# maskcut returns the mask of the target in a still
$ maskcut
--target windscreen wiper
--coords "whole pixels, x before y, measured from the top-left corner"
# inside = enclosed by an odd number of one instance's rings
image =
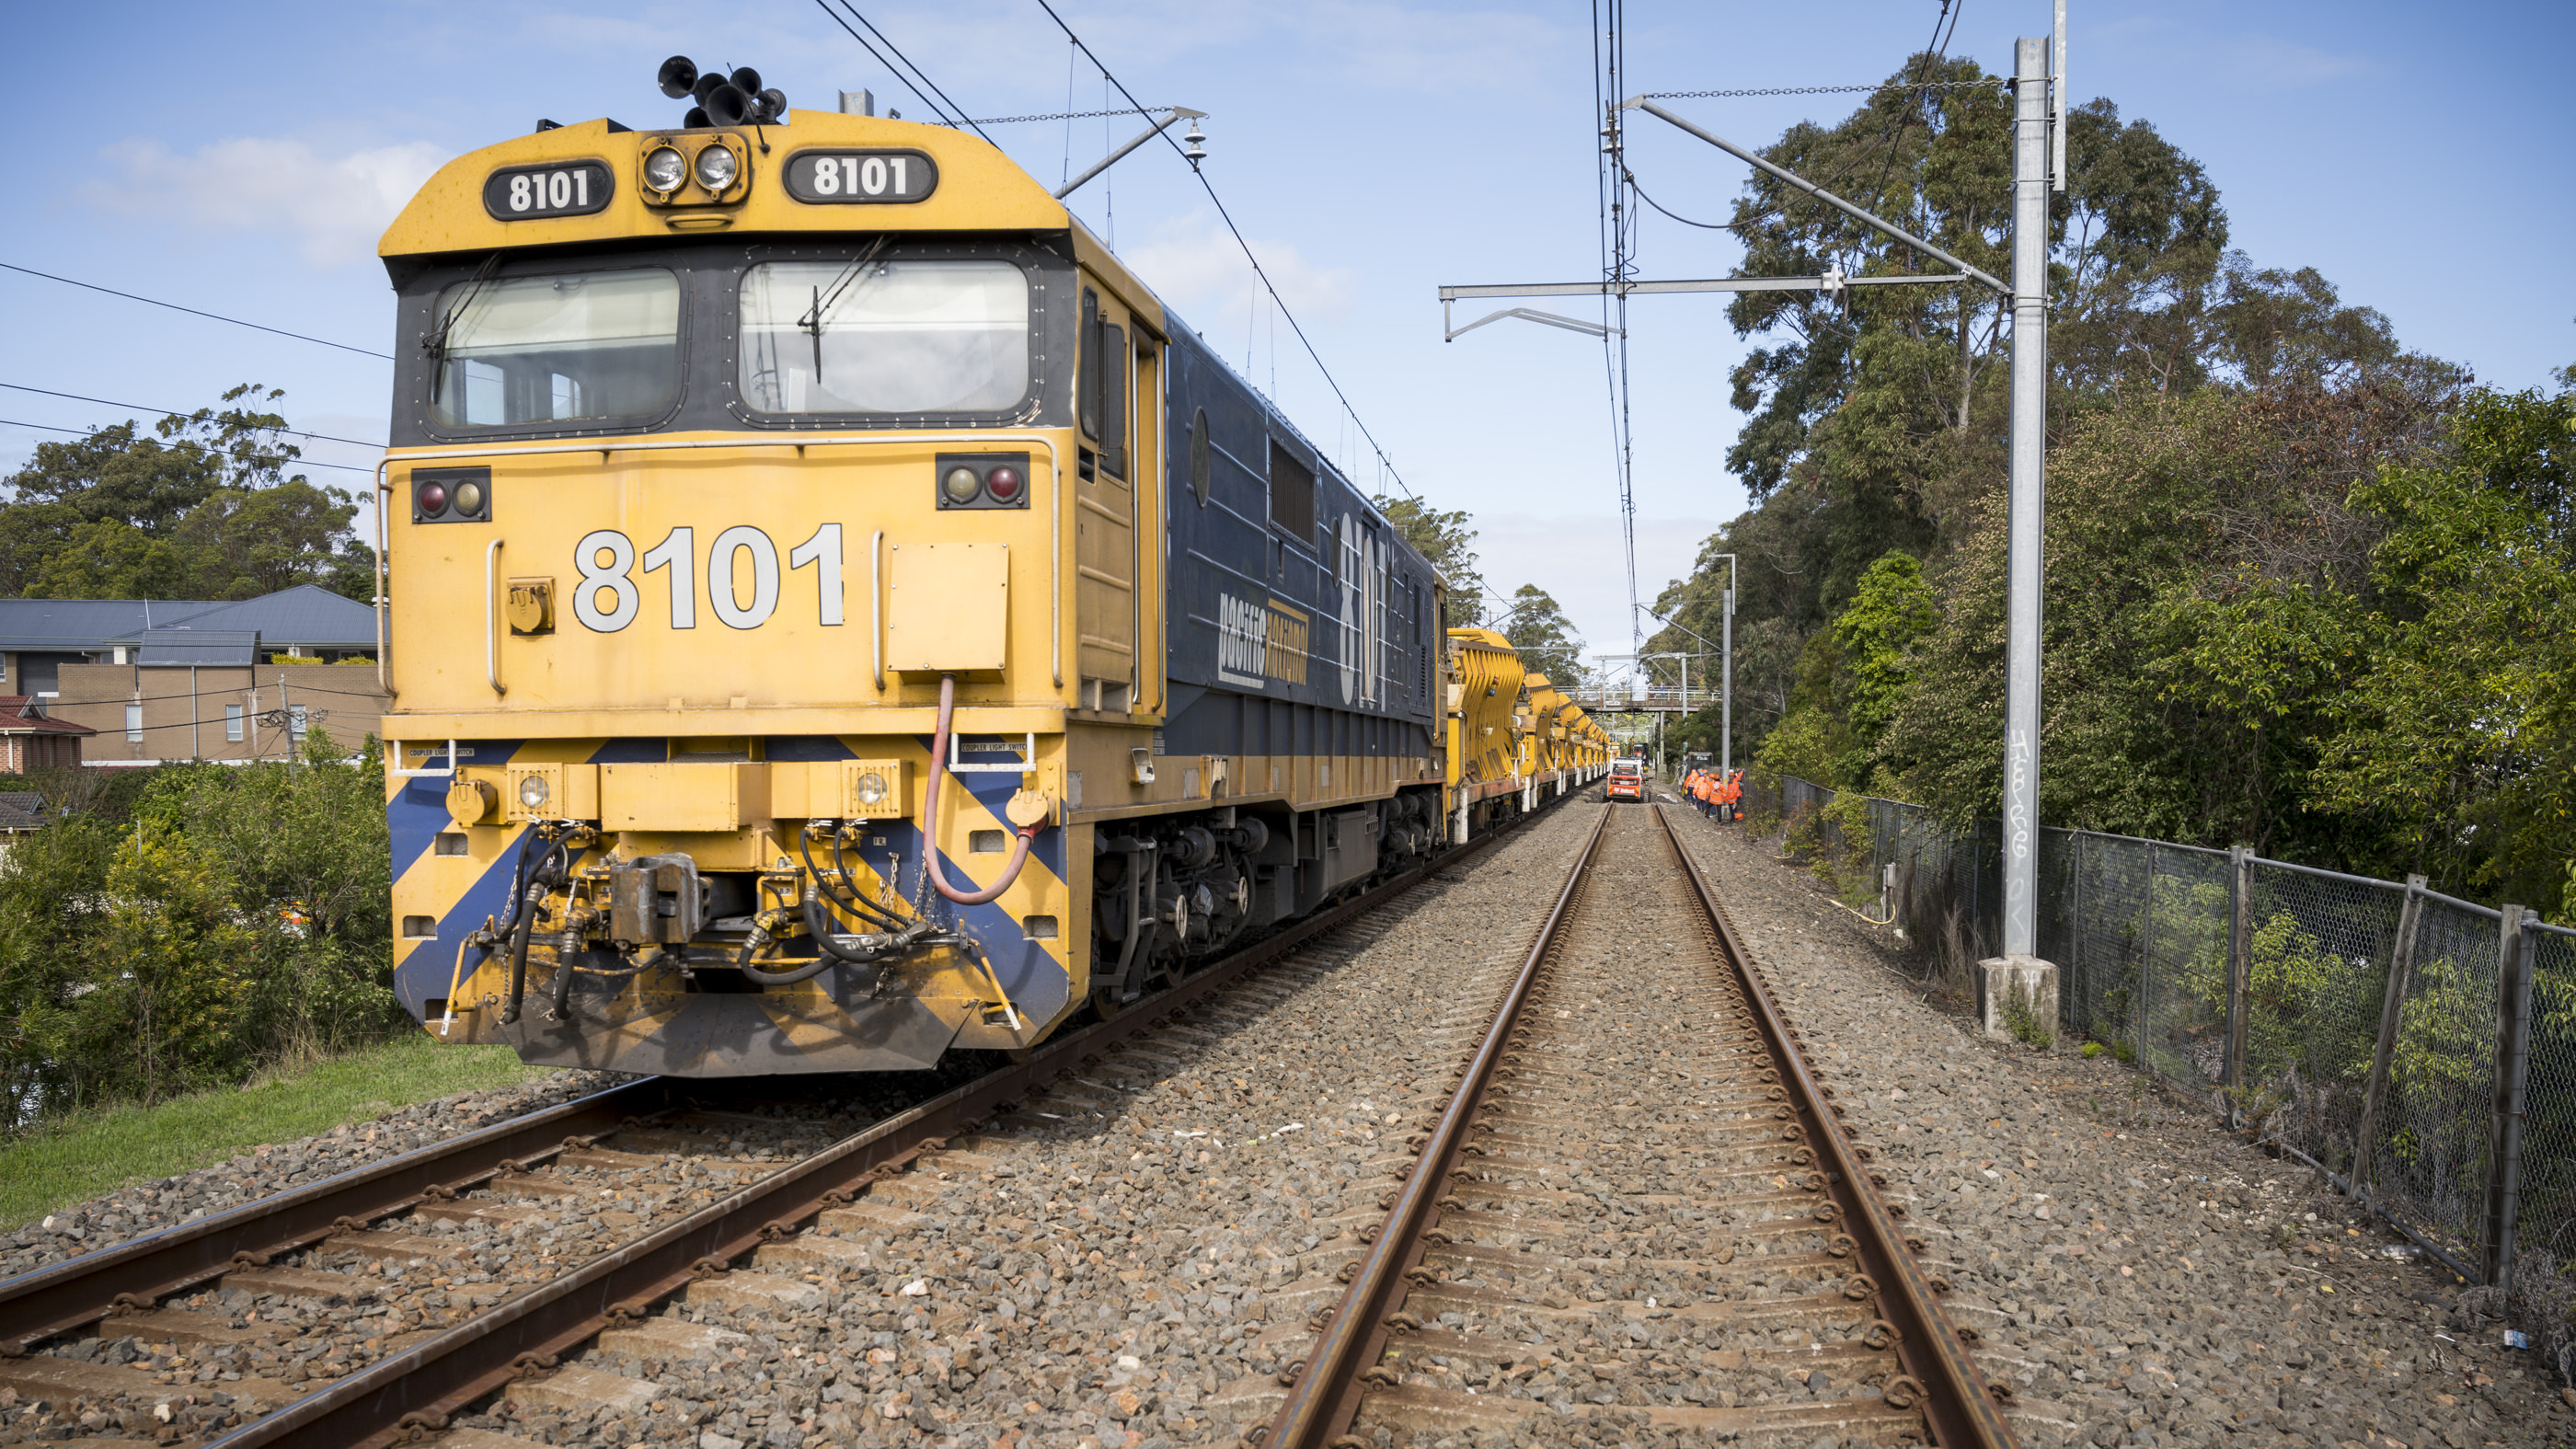
[[[814,288],[812,306],[796,325],[808,332],[812,340],[815,379],[818,385],[823,376],[821,342],[825,319],[829,311],[837,307],[846,292],[867,273],[870,266],[886,245],[887,237],[881,235],[864,254],[836,276],[829,288]]]
[[[502,256],[502,252],[496,251],[489,255],[473,276],[466,294],[444,314],[435,328],[421,337],[423,351],[440,364],[447,360],[448,339],[454,327],[488,284]]]

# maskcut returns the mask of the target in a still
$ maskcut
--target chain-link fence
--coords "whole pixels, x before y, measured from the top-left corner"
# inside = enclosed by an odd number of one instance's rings
[[[2314,1163],[2469,1276],[2488,1281],[2523,1243],[2565,1260],[2576,1256],[2576,931],[2432,892],[2420,878],[2399,884],[2214,849],[2091,832],[2043,829],[2039,859],[2038,954],[2059,966],[2061,1028],[2206,1099],[2269,1143]],[[1955,828],[1904,802],[1850,799],[1800,779],[1746,777],[1748,821],[1777,830],[1852,902],[1906,928],[1956,968],[1997,953],[2001,934],[2001,858],[1993,822]]]

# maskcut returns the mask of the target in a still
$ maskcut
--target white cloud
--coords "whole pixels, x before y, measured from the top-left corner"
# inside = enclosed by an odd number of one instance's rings
[[[1157,295],[1200,327],[1225,326],[1248,315],[1260,283],[1233,236],[1213,213],[1200,211],[1158,228],[1146,244],[1122,249],[1121,256]],[[1318,266],[1308,261],[1294,244],[1250,238],[1249,246],[1292,314],[1307,323],[1346,316],[1355,297],[1357,273],[1352,268]]]
[[[91,204],[128,215],[158,218],[188,228],[265,232],[296,239],[309,262],[329,267],[370,255],[383,230],[448,155],[443,148],[423,141],[324,156],[299,139],[240,137],[215,141],[185,156],[153,140],[132,140],[108,146],[102,155],[118,179],[88,184],[82,195]]]

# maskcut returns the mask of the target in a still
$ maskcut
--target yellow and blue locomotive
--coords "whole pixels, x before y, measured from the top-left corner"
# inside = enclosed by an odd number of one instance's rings
[[[1216,951],[1343,897],[1536,800],[1514,736],[1466,761],[1452,742],[1465,688],[1441,619],[1442,582],[1353,485],[1024,171],[973,135],[873,116],[806,113],[653,130],[600,121],[549,128],[454,160],[422,187],[381,243],[400,307],[392,443],[379,477],[398,995],[440,1041],[509,1043],[529,1062],[696,1075],[923,1068],[951,1049],[1026,1047],[1086,1008],[1109,1013]],[[1598,743],[1578,729],[1545,759],[1554,789],[1580,778]],[[1518,667],[1478,666],[1477,683],[1522,689]]]

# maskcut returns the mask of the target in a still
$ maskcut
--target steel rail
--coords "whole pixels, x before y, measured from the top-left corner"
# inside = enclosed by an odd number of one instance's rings
[[[449,1416],[523,1375],[540,1372],[618,1318],[644,1316],[652,1303],[769,1241],[798,1232],[798,1224],[981,1124],[997,1113],[1330,930],[1393,903],[1429,877],[1480,855],[1516,833],[1518,825],[1450,850],[1346,903],[1249,946],[1108,1020],[1039,1046],[1020,1061],[882,1121],[614,1252],[602,1256],[210,1442],[206,1449],[283,1445],[306,1449],[375,1449],[445,1427]]]
[[[1925,1388],[1920,1401],[1927,1429],[1944,1449],[2011,1449],[2015,1442],[1958,1334],[1941,1310],[1928,1277],[1914,1261],[1893,1214],[1872,1189],[1874,1179],[1800,1050],[1796,1032],[1776,1006],[1702,874],[1682,846],[1662,805],[1654,806],[1655,817],[1691,885],[1715,945],[1751,1009],[1750,1015],[1782,1073],[1800,1127],[1821,1152],[1836,1216],[1855,1241],[1858,1264],[1876,1286],[1875,1315],[1899,1329],[1894,1349],[1903,1372]],[[1422,1235],[1453,1171],[1497,1065],[1520,1029],[1519,1017],[1581,892],[1613,811],[1606,811],[1571,868],[1552,911],[1385,1220],[1305,1364],[1291,1367],[1295,1380],[1283,1405],[1256,1441],[1264,1449],[1327,1449],[1343,1440],[1368,1390],[1360,1375],[1386,1351],[1390,1317],[1430,1245]]]
[[[1614,811],[1605,809],[1569,870],[1554,905],[1502,1001],[1494,1019],[1357,1272],[1260,1443],[1263,1449],[1325,1449],[1347,1430],[1365,1390],[1358,1376],[1383,1353],[1391,1300],[1405,1288],[1403,1274],[1418,1265],[1426,1245],[1420,1235],[1444,1187],[1481,1097],[1517,1025],[1520,1010],[1570,915]]]
[[[595,1136],[676,1105],[676,1084],[669,1078],[647,1077],[367,1165],[279,1194],[0,1281],[0,1356],[19,1357],[36,1343],[108,1317],[120,1306],[150,1307],[247,1262],[263,1265],[270,1257],[303,1248],[347,1226],[393,1215],[437,1195],[463,1191],[502,1171],[561,1152],[569,1139]]]
[[[1790,1103],[1826,1170],[1828,1190],[1862,1269],[1876,1286],[1876,1316],[1900,1329],[1893,1349],[1906,1374],[1926,1388],[1921,1404],[1934,1443],[1949,1449],[2008,1449],[2017,1443],[1995,1400],[2010,1391],[1999,1382],[1991,1390],[1938,1299],[1934,1282],[1917,1262],[1892,1209],[1873,1188],[1882,1181],[1868,1166],[1868,1152],[1854,1143],[1807,1060],[1798,1033],[1774,1000],[1702,872],[1679,838],[1663,805],[1654,812],[1750,1008],[1756,1025],[1790,1090]]]

